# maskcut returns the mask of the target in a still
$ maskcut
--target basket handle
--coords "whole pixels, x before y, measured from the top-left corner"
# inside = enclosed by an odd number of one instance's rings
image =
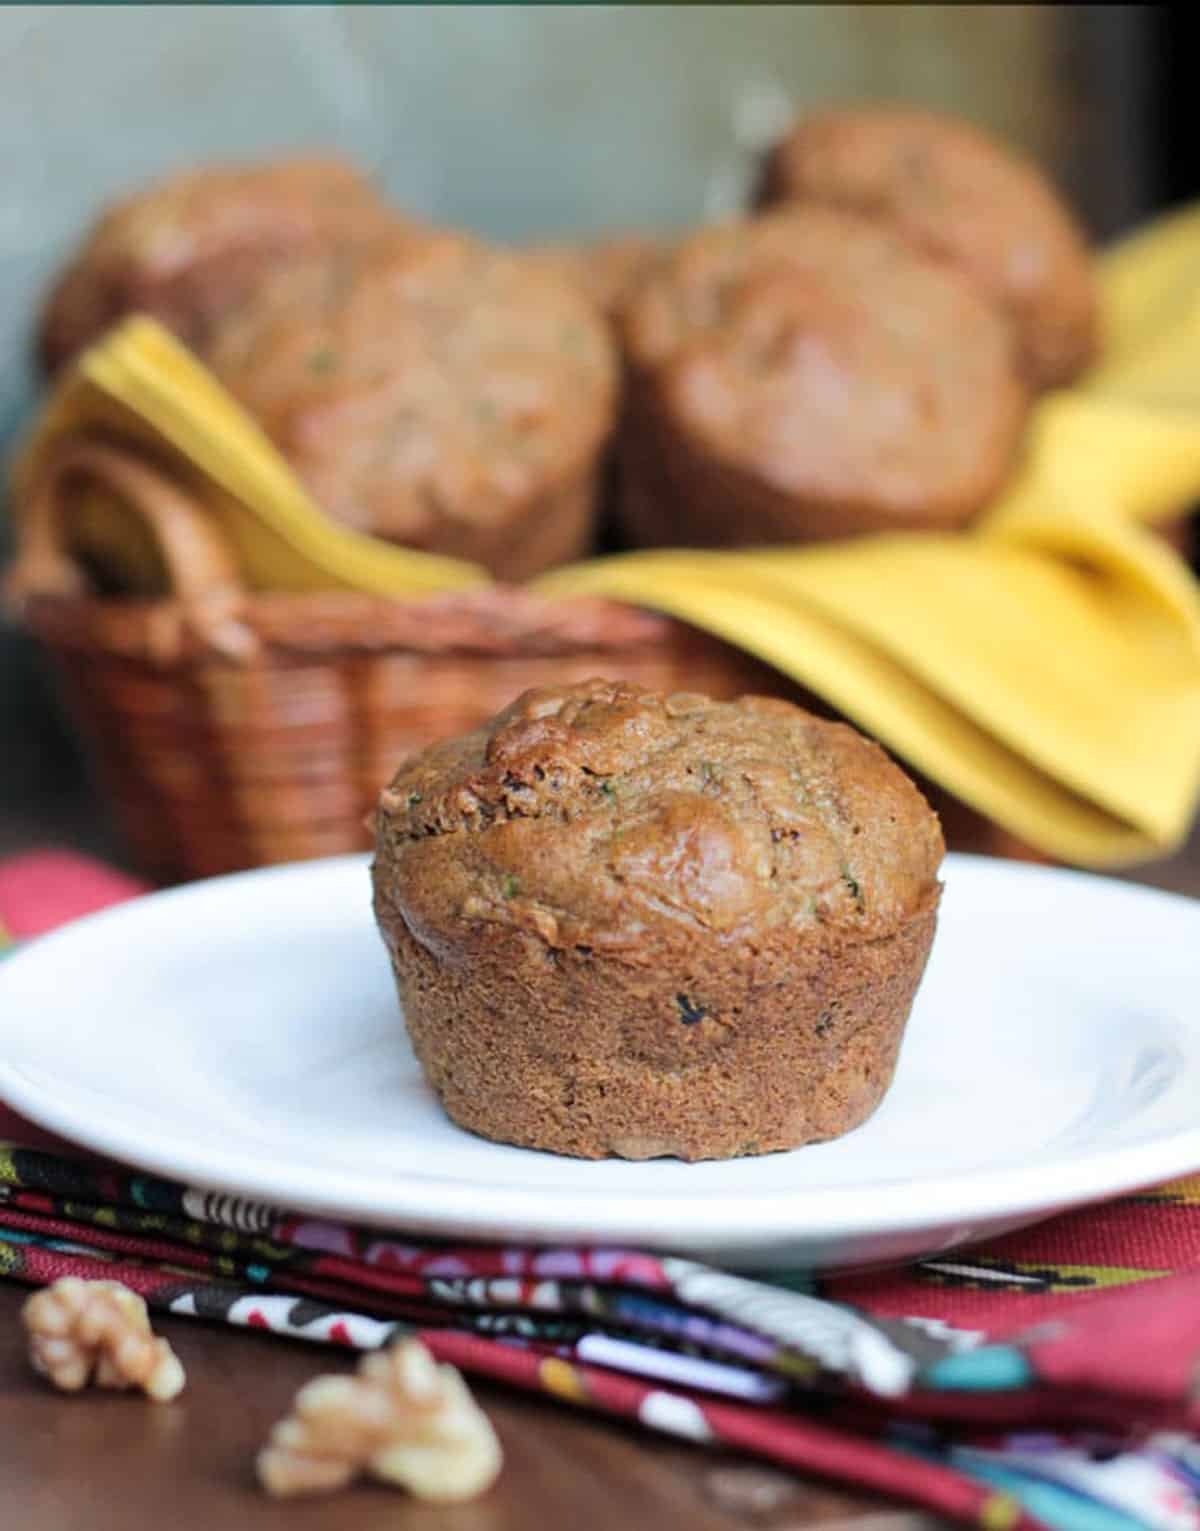
[[[161,658],[176,657],[187,632],[229,658],[248,659],[258,648],[257,638],[241,620],[247,596],[233,553],[211,517],[184,489],[133,451],[100,441],[76,437],[50,453],[31,485],[21,507],[18,550],[4,583],[6,603],[19,614],[37,599],[79,597],[86,593],[86,575],[70,551],[68,484],[84,478],[111,490],[140,516],[153,536],[166,571],[171,593],[163,605]]]

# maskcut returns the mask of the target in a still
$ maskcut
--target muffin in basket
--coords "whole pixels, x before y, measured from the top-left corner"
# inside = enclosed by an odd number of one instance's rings
[[[620,446],[622,518],[632,541],[646,545],[725,545],[801,541],[883,530],[950,529],[964,525],[1000,487],[1010,468],[1028,406],[1028,393],[1017,373],[1010,325],[963,274],[915,250],[890,228],[857,214],[812,204],[704,230],[686,241],[647,278],[623,315],[630,379]]]
[[[943,844],[936,818],[910,781],[880,750],[849,727],[821,720],[784,701],[757,697],[721,704],[695,694],[662,695],[620,682],[594,681],[526,693],[479,732],[433,746],[404,765],[381,796],[373,877],[376,917],[391,957],[414,1051],[451,1118],[491,1139],[577,1156],[717,1158],[787,1149],[844,1133],[870,1115],[890,1083],[903,1030],[934,934]]]
[[[53,371],[124,315],[136,311],[152,314],[190,344],[200,342],[214,319],[238,303],[263,270],[299,255],[404,226],[400,216],[383,204],[370,181],[348,164],[333,157],[295,156],[257,164],[215,166],[171,175],[112,206],[103,214],[49,293],[41,319],[38,341],[42,363]]]
[[[604,318],[570,284],[554,281],[532,261],[445,231],[353,246],[273,272],[216,329],[202,353],[213,372],[256,418],[325,511],[347,526],[403,544],[484,564],[497,578],[518,580],[583,553],[589,545],[599,462],[614,423],[618,365]]]
[[[813,201],[864,213],[889,225],[919,248],[958,267],[1013,320],[1027,377],[1036,388],[1068,383],[1090,361],[1096,345],[1096,291],[1085,238],[1076,220],[1039,169],[966,122],[922,109],[895,107],[829,110],[804,119],[774,148],[764,168],[763,202]]]

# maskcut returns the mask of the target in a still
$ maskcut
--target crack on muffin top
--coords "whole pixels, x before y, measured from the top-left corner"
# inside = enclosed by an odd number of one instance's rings
[[[821,927],[831,934],[864,941],[892,931],[930,896],[943,850],[937,822],[915,787],[881,750],[845,725],[823,721],[782,700],[750,697],[724,703],[689,694],[662,696],[622,682],[595,681],[525,693],[480,732],[434,746],[403,765],[380,799],[378,895],[431,940],[448,922],[485,921],[520,925],[553,947],[627,947],[649,928],[702,929],[726,939],[746,939],[764,931]]]

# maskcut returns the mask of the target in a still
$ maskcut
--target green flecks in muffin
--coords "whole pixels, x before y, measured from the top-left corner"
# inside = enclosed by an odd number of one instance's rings
[[[610,780],[605,779],[599,783],[599,790],[606,797],[610,803],[615,805],[618,798],[618,792],[614,783]]]
[[[337,366],[338,358],[336,351],[330,347],[322,347],[309,354],[308,361],[308,367],[311,372],[317,375],[324,375],[329,373]]]
[[[407,797],[407,805],[410,809],[418,805],[422,802],[422,794],[415,792],[410,792]]]
[[[516,897],[520,891],[520,885],[518,879],[512,874],[505,874],[502,885],[503,896],[507,899]]]
[[[712,761],[705,760],[700,762],[700,772],[702,781],[705,787],[719,783],[720,775],[718,768]]]
[[[842,878],[858,910],[862,912],[865,906],[862,891],[860,885],[847,867],[842,869]]]
[[[686,993],[680,992],[675,995],[676,1004],[679,1010],[681,1022],[686,1025],[695,1025],[704,1019],[709,1015],[707,1009],[691,1000]]]

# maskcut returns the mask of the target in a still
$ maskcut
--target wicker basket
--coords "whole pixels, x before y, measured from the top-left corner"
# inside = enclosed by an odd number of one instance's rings
[[[474,727],[528,687],[598,675],[623,676],[654,688],[700,690],[719,696],[789,690],[781,676],[704,634],[661,616],[603,600],[551,601],[508,587],[409,602],[348,593],[253,594],[240,587],[232,558],[211,518],[142,457],[110,445],[81,442],[59,457],[22,510],[21,547],[9,586],[56,667],[67,707],[94,757],[100,779],[138,862],[156,880],[171,881],[358,849],[369,843],[364,823],[381,787],[404,756],[434,739]],[[80,478],[99,485],[136,509],[155,540],[172,594],[152,601],[94,598],[70,552],[69,507]]]
[[[168,882],[360,849],[370,842],[365,822],[380,789],[403,757],[434,740],[475,727],[528,687],[605,675],[668,691],[686,689],[726,698],[750,692],[787,696],[826,713],[830,710],[775,671],[705,633],[660,615],[596,598],[554,602],[508,586],[406,602],[350,593],[254,594],[241,586],[234,561],[211,516],[139,454],[110,444],[79,441],[58,456],[22,509],[20,547],[8,588],[54,663],[65,699],[136,860],[149,877]],[[109,491],[137,512],[156,546],[171,595],[156,599],[103,599],[89,594],[85,573],[71,552],[70,507],[80,478]],[[1031,858],[1035,853],[930,782],[922,787],[943,817],[949,843],[960,849]]]

